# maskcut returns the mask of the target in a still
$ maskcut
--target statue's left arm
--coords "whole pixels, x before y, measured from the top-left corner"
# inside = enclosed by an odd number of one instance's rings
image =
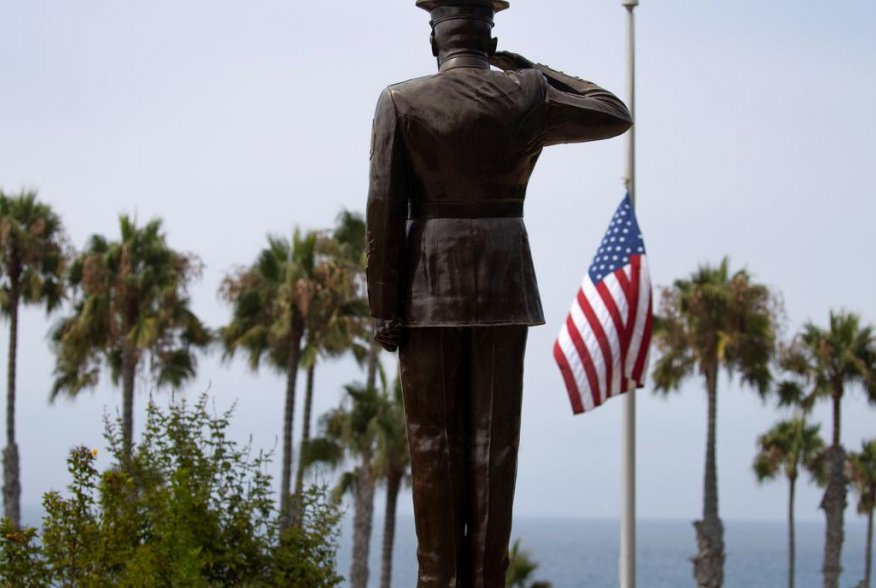
[[[370,179],[366,218],[367,260],[366,270],[370,311],[372,316],[378,319],[378,341],[390,350],[398,341],[403,313],[403,276],[405,261],[405,233],[408,208],[409,183],[407,158],[395,108],[390,91],[386,89],[380,96],[376,110],[372,137]]]

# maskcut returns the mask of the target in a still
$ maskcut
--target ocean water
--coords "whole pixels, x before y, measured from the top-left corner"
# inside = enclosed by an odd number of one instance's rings
[[[618,588],[619,521],[603,519],[519,518],[514,521],[513,538],[521,538],[521,545],[539,565],[531,579],[551,582],[554,588]],[[726,562],[725,588],[784,588],[787,584],[787,530],[784,522],[725,521]],[[695,587],[690,560],[696,549],[694,530],[690,521],[662,520],[640,520],[637,525],[637,586],[641,588],[672,588]],[[801,588],[820,588],[823,541],[823,522],[797,522],[797,567],[796,587]],[[416,584],[416,542],[412,517],[400,515],[398,519],[393,564],[393,587],[414,588]],[[841,588],[854,588],[864,573],[865,525],[852,508],[846,512],[846,538],[843,551],[844,572],[840,584]],[[377,587],[379,582],[383,517],[378,514],[371,546],[369,587]],[[339,571],[346,576],[349,571],[351,544],[349,525],[344,528],[339,556]]]
[[[618,568],[619,521],[606,519],[523,518],[514,520],[513,538],[521,538],[521,545],[539,565],[532,579],[550,581],[554,588],[618,588]],[[787,558],[786,526],[784,522],[725,521],[726,552],[725,588],[782,588],[786,586]],[[667,520],[639,520],[638,525],[637,582],[638,588],[675,588],[694,587],[689,559],[696,550],[693,527],[689,521]],[[822,522],[802,521],[797,523],[797,588],[820,588],[824,528]],[[416,542],[413,518],[409,515],[398,515],[393,564],[393,587],[412,588],[416,585]],[[843,572],[840,588],[854,588],[864,573],[865,525],[852,508],[846,511],[846,535],[843,551]],[[369,587],[377,587],[379,581],[383,518],[381,513],[376,513],[371,548]],[[339,572],[346,576],[349,572],[351,549],[350,512],[343,529],[338,557]],[[24,506],[22,515],[26,524],[36,526],[40,524],[41,508]]]

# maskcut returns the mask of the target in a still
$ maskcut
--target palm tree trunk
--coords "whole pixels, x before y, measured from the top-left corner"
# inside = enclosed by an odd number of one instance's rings
[[[371,469],[371,449],[366,447],[363,453],[361,463],[358,469],[355,490],[355,505],[353,543],[353,554],[350,573],[350,588],[367,588],[369,572],[368,564],[373,517],[373,501],[375,481]],[[373,326],[367,361],[367,370],[366,389],[370,391],[375,389],[379,357],[380,345],[373,338],[374,330]]]
[[[840,575],[842,571],[841,562],[841,554],[844,537],[844,523],[843,516],[846,503],[846,486],[844,473],[845,461],[845,452],[840,443],[841,405],[842,391],[834,391],[833,398],[833,418],[832,445],[828,450],[828,481],[821,504],[826,516],[826,535],[824,547],[823,566],[823,588],[838,588]]]
[[[723,568],[725,557],[723,535],[723,525],[718,515],[718,502],[716,460],[717,381],[717,364],[706,369],[707,405],[708,412],[706,458],[705,462],[703,519],[694,523],[698,545],[698,552],[692,559],[694,566],[694,576],[699,588],[720,588],[723,583]]]
[[[15,437],[16,370],[17,339],[18,333],[18,310],[19,302],[18,289],[14,286],[10,295],[10,328],[8,358],[6,426],[7,438],[7,443],[3,453],[4,479],[3,486],[4,516],[9,519],[16,528],[20,526],[20,496],[21,492],[19,455]]]
[[[387,479],[387,487],[384,530],[383,534],[382,555],[381,575],[380,580],[380,588],[390,588],[391,584],[392,568],[392,554],[393,554],[397,499],[401,484],[402,477],[400,473],[396,471],[391,471]]]
[[[301,352],[301,341],[303,334],[303,321],[296,314],[293,318],[293,323],[290,336],[290,347],[287,362],[287,379],[283,428],[283,448],[280,498],[280,525],[282,531],[288,528],[291,523],[291,474],[293,447],[292,439],[297,375]]]
[[[788,517],[788,558],[789,562],[788,577],[788,588],[794,588],[795,582],[796,551],[795,530],[795,497],[796,477],[789,478],[789,494]]]
[[[870,508],[868,515],[866,549],[865,560],[865,573],[864,588],[871,588],[872,570],[872,560],[873,538],[873,519],[874,509]]]
[[[350,588],[367,588],[369,572],[368,565],[373,517],[373,502],[375,483],[372,472],[370,451],[366,451],[362,457],[362,462],[357,471],[357,477],[355,491],[355,509],[354,520],[353,553],[350,574]]]
[[[126,465],[130,464],[132,455],[133,439],[133,413],[134,397],[137,360],[136,352],[130,345],[126,344],[123,351],[122,364],[123,420],[122,424],[123,434],[123,455]]]
[[[303,488],[303,480],[305,469],[304,453],[308,444],[310,435],[310,425],[314,387],[315,371],[315,362],[309,366],[307,371],[306,388],[301,442],[299,446],[299,460],[297,466],[295,485],[295,490],[296,502],[294,516],[296,520],[300,514],[302,492]]]

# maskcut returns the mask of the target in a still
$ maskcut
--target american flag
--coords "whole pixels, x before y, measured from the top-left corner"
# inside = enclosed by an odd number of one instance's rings
[[[607,398],[644,386],[652,326],[652,307],[651,284],[646,261],[645,246],[629,194],[627,194],[614,215],[604,238],[573,302],[568,316],[554,345],[554,355],[563,377],[574,413],[578,414],[599,407]]]

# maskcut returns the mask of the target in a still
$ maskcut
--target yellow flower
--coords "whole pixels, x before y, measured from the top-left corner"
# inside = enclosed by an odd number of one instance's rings
[[[92,449],[90,453],[93,458],[96,458],[98,454],[98,449],[94,448],[96,449]]]

